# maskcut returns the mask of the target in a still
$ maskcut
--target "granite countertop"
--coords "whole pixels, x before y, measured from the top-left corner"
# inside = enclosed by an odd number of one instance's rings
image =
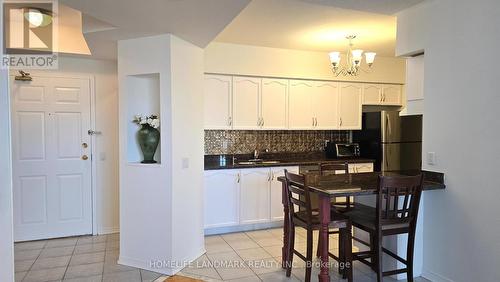
[[[323,176],[316,172],[304,173],[307,180],[309,187],[317,193],[332,197],[346,196],[367,195],[377,193],[379,176],[392,176],[403,175],[410,176],[422,173],[424,177],[423,190],[434,190],[445,189],[445,183],[439,181],[440,177],[444,181],[444,176],[442,173],[416,170],[410,171],[399,171],[379,172],[348,174],[336,174]],[[282,182],[285,180],[281,175],[277,180]]]
[[[373,163],[374,159],[369,159],[356,157],[352,158],[343,158],[333,159],[327,158],[323,152],[314,152],[312,153],[265,153],[260,156],[265,161],[280,161],[276,163],[261,163],[261,162],[249,164],[238,164],[238,162],[246,161],[253,158],[252,154],[240,155],[234,155],[236,159],[234,166],[232,161],[233,155],[222,155],[225,159],[225,165],[221,160],[220,155],[206,155],[205,157],[204,170],[231,169],[252,168],[265,167],[289,166],[302,165],[312,165],[322,163],[343,163],[347,161],[349,163]]]

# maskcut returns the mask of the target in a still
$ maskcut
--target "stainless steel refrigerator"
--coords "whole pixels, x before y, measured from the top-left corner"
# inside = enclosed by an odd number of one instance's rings
[[[353,143],[360,143],[360,153],[362,157],[376,159],[375,170],[380,171],[408,170],[421,169],[422,161],[422,115],[406,116],[400,117],[398,112],[394,111],[384,111],[380,112],[363,113],[363,126],[361,131],[353,131]]]

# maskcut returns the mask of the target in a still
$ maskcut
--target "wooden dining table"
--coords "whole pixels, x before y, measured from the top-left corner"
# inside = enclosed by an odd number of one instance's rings
[[[321,261],[320,265],[319,282],[330,281],[328,261],[329,259],[329,240],[328,227],[330,222],[331,198],[370,195],[378,194],[377,193],[379,175],[395,176],[393,175],[417,175],[423,172],[414,170],[414,171],[375,172],[369,173],[343,174],[321,175],[317,172],[312,172],[304,173],[307,185],[312,193],[318,195],[318,207],[320,219],[320,239],[323,243],[320,250],[320,257]],[[286,204],[287,198],[285,182],[285,177],[279,177],[276,179],[282,183],[282,201],[284,208],[283,244],[282,251],[282,265],[286,265],[286,259],[288,256],[288,252],[287,248],[289,227],[288,216],[289,211]],[[423,190],[429,190],[444,189],[444,184],[426,180],[425,173],[424,176]]]

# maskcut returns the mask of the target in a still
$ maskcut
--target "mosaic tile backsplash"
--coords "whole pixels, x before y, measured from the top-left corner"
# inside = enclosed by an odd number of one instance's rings
[[[349,142],[350,138],[350,131],[260,131],[212,130],[205,130],[205,155],[232,154],[247,154],[252,153],[256,148],[260,151],[267,149],[271,152],[276,153],[288,152],[292,153],[299,152],[315,152],[323,150],[325,140],[329,140],[337,142]]]

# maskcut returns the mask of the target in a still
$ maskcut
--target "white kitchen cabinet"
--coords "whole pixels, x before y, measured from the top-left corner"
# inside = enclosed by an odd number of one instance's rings
[[[240,170],[214,170],[212,171],[205,171],[204,178],[204,184],[205,188],[204,193],[204,224],[205,228],[209,228],[231,226],[239,225],[239,221],[240,185]]]
[[[315,121],[314,125],[314,129],[323,130],[338,129],[338,100],[339,84],[335,82],[321,82],[319,81],[315,83],[315,90],[311,93],[312,103],[312,111]]]
[[[374,163],[354,163],[348,165],[349,171],[349,173],[360,173],[373,172],[374,167],[373,164]]]
[[[384,85],[382,88],[382,97],[383,95],[382,101],[382,105],[395,106],[401,106],[402,104],[402,86],[400,85]]]
[[[290,80],[289,85],[289,129],[295,130],[308,129],[313,129],[315,122],[313,117],[312,108],[312,103],[311,94],[314,90],[315,87],[313,81],[297,80]]]
[[[270,181],[271,177],[269,168],[253,168],[251,169],[245,169],[241,170],[241,178],[240,187],[241,191],[240,196],[240,224],[248,224],[261,223],[269,221],[270,215],[269,196],[270,198]]]
[[[247,130],[259,128],[261,124],[260,105],[261,83],[261,78],[243,77],[234,76],[233,79],[232,103],[233,107],[233,129],[238,129]]]
[[[277,180],[277,178],[284,175],[284,171],[286,168],[289,172],[297,174],[299,173],[299,167],[277,167],[275,168],[271,168],[271,172],[270,195],[270,221],[276,221],[283,220],[284,216],[284,213],[282,201],[282,183]]]
[[[261,128],[269,130],[280,130],[287,129],[288,123],[288,79],[276,79],[262,78],[261,105]]]
[[[216,75],[205,75],[204,84],[204,129],[221,129],[226,130],[232,128],[232,76]]]
[[[339,100],[339,129],[344,130],[350,130],[361,129],[362,125],[362,106],[361,102],[362,94],[362,85],[358,83],[340,83]]]
[[[382,86],[377,84],[366,84],[364,85],[363,86],[363,100],[362,104],[365,105],[380,105],[382,101]]]

